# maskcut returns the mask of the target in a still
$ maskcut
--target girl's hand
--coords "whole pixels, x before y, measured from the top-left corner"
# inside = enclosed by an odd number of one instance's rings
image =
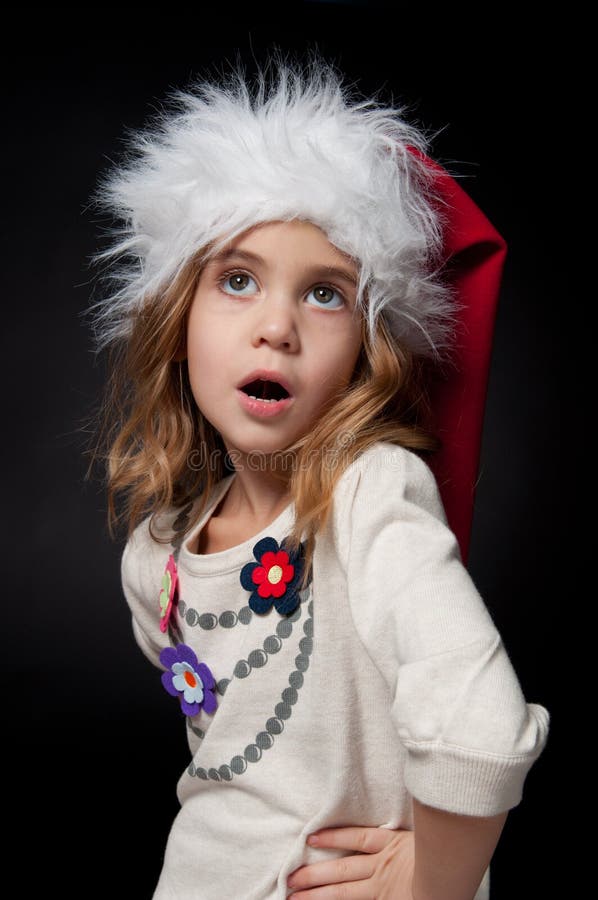
[[[412,885],[414,862],[414,835],[412,831],[402,829],[396,830],[372,827],[347,827],[335,829],[325,829],[316,833],[317,843],[308,838],[309,845],[357,851],[357,855],[302,866],[290,875],[287,883],[292,890],[293,900],[379,900],[413,900]]]

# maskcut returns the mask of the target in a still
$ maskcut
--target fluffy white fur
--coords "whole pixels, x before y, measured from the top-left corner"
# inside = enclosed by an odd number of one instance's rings
[[[91,201],[121,223],[111,230],[112,245],[93,256],[92,263],[108,263],[104,271],[110,290],[92,308],[99,348],[127,336],[132,318],[148,296],[161,292],[196,251],[213,243],[210,253],[257,223],[299,217],[318,225],[338,248],[358,261],[361,267],[358,301],[366,311],[371,328],[382,310],[394,333],[418,355],[439,356],[450,343],[454,308],[452,296],[437,274],[442,261],[442,223],[432,200],[434,178],[420,158],[408,151],[408,144],[424,152],[428,143],[422,132],[402,119],[402,109],[379,105],[375,99],[354,99],[334,67],[313,59],[303,68],[279,60],[273,63],[276,77],[268,82],[268,70],[259,71],[252,90],[239,66],[221,80],[193,82],[188,89],[172,92],[170,108],[164,106],[146,130],[130,133],[126,157],[101,179]]]

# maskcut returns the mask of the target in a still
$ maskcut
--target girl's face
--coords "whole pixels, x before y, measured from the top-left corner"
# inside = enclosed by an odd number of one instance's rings
[[[191,388],[199,409],[220,433],[228,450],[269,454],[285,448],[310,430],[330,396],[348,385],[361,349],[361,316],[354,313],[358,270],[355,264],[330,243],[324,233],[312,223],[296,220],[258,225],[229,243],[202,271],[188,316],[187,355]]]

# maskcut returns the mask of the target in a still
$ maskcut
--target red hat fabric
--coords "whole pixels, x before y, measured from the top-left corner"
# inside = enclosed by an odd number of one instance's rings
[[[435,376],[430,388],[434,432],[442,439],[443,447],[429,458],[429,464],[437,479],[449,523],[458,540],[463,562],[467,563],[480,456],[483,422],[496,312],[507,246],[505,241],[469,196],[443,168],[431,160],[426,160],[438,173],[437,189],[448,217],[445,233],[445,259],[450,280],[461,306],[456,332],[454,366]]]

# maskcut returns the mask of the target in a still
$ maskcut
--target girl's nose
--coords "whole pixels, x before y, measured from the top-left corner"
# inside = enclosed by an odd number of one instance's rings
[[[299,348],[299,337],[294,308],[291,302],[284,299],[265,300],[259,308],[256,322],[253,329],[252,344],[257,347],[265,342],[275,349],[285,350],[289,352],[296,352]]]

